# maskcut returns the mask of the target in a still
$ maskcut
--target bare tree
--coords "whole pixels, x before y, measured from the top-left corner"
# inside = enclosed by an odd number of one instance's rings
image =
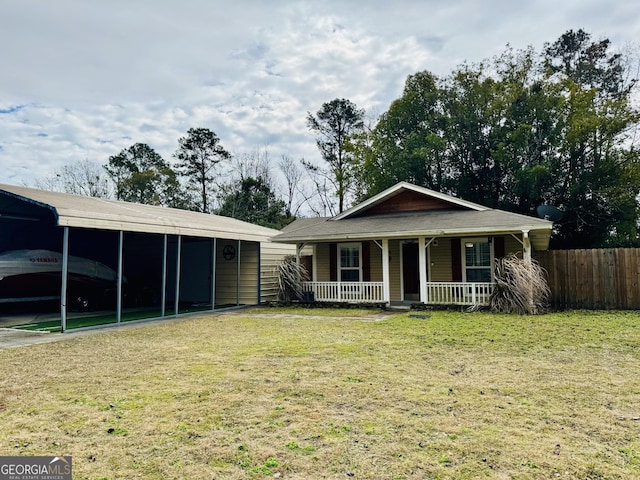
[[[298,163],[293,160],[290,156],[283,154],[278,164],[279,169],[285,181],[285,194],[288,210],[293,216],[297,216],[303,205],[308,204],[313,195],[312,193],[308,193],[302,180],[304,171],[300,168]]]
[[[313,196],[308,198],[306,205],[316,216],[334,216],[338,213],[333,198],[335,195],[336,188],[331,176],[324,170],[308,161],[302,159],[301,161],[308,178],[313,184],[314,188],[314,192]]]
[[[273,181],[271,169],[269,152],[266,146],[261,148],[257,148],[251,151],[244,153],[235,154],[233,158],[232,167],[232,174],[235,178],[232,180],[243,180],[250,177],[255,178],[261,178],[268,183],[270,187],[273,187]]]
[[[85,159],[72,164],[66,165],[59,170],[55,171],[52,176],[36,179],[34,183],[36,187],[45,190],[62,192],[90,197],[109,198],[113,197],[113,189],[108,177],[102,167],[98,164]]]
[[[248,152],[234,152],[231,156],[229,166],[224,173],[218,176],[216,188],[217,191],[216,196],[217,205],[213,210],[217,211],[223,207],[223,204],[227,202],[229,197],[237,193],[240,185],[248,179],[259,180],[261,184],[270,190],[274,190],[273,180],[269,163],[269,154],[268,150],[265,146],[264,148],[257,148]]]

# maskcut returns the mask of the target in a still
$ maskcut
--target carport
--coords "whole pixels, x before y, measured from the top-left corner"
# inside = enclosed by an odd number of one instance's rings
[[[69,329],[178,315],[186,313],[258,304],[272,299],[275,292],[274,266],[280,259],[294,250],[270,243],[270,238],[280,232],[230,218],[182,210],[65,194],[0,184],[0,328],[7,319],[29,318],[21,327],[65,331]]]

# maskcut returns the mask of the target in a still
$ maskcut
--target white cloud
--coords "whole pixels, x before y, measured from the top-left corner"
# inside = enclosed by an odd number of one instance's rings
[[[323,2],[243,0],[235,3],[204,0],[187,0],[180,2],[114,0],[106,2],[23,0],[0,3],[0,44],[3,73],[0,77],[0,183],[28,183],[76,161],[87,159],[103,164],[114,154],[136,142],[148,143],[168,160],[177,147],[177,141],[190,127],[207,127],[216,132],[225,148],[238,154],[267,146],[274,160],[284,153],[296,158],[319,158],[313,136],[306,128],[306,113],[317,111],[323,103],[337,97],[349,98],[362,108],[380,113],[401,93],[407,75],[426,69],[443,76],[463,60],[477,61],[502,52],[507,42],[520,49],[530,44],[539,49],[545,41],[552,41],[569,28],[584,28],[596,37],[607,36],[620,46],[634,40],[640,25],[640,7],[632,2],[613,3],[602,0],[555,2],[544,0],[534,2],[415,0],[348,2],[333,0]]]

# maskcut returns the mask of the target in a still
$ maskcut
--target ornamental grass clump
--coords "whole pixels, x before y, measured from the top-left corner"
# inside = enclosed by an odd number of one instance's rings
[[[277,266],[278,288],[278,297],[279,301],[288,304],[295,300],[300,300],[304,293],[304,288],[303,283],[308,277],[308,273],[305,267],[297,261],[296,256],[290,255],[284,258]]]
[[[495,287],[490,299],[490,308],[493,313],[510,313],[524,315],[544,314],[548,309],[549,304],[550,290],[546,280],[546,272],[533,258],[530,263],[513,255],[496,260],[495,273]]]

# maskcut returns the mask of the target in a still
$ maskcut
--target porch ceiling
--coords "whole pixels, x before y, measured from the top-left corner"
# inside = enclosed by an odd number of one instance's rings
[[[283,229],[282,233],[273,238],[274,242],[293,243],[326,242],[331,241],[360,240],[426,237],[452,237],[509,234],[520,234],[524,231],[528,231],[534,250],[547,250],[553,222],[523,215],[492,209],[483,211],[444,210],[398,213],[355,218],[347,218],[336,220],[332,218],[317,218],[299,219]]]

